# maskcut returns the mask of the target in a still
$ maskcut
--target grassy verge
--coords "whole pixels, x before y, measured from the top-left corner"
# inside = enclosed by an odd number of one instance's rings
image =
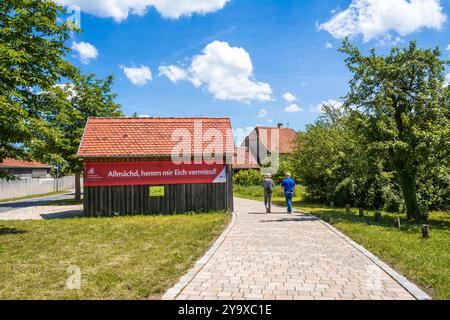
[[[360,244],[378,256],[408,278],[420,286],[435,299],[450,299],[450,252],[449,248],[450,240],[450,215],[445,212],[434,212],[430,213],[431,238],[427,240],[422,239],[420,233],[421,225],[407,221],[404,214],[395,214],[383,212],[383,217],[380,223],[374,223],[374,212],[367,211],[364,218],[358,217],[356,209],[352,209],[349,215],[344,208],[330,208],[320,205],[307,203],[302,199],[303,189],[295,198],[295,207],[315,215],[328,222]],[[263,200],[263,194],[260,187],[244,188],[237,186],[235,190],[235,196],[257,200]],[[281,190],[277,189],[275,193],[274,202],[280,205],[284,205],[284,200],[281,194]],[[402,218],[402,226],[400,230],[394,227],[394,219],[397,215]]]
[[[224,229],[229,221],[230,215],[223,213],[211,213],[207,214],[162,216],[123,217],[98,219],[88,218],[44,221],[0,221],[0,299],[137,299],[158,298],[182,276],[205,251]],[[81,268],[81,290],[69,290],[65,284],[70,275],[66,269],[72,265]]]
[[[56,192],[47,193],[43,194],[39,194],[21,197],[11,198],[0,200],[0,203],[3,203],[17,201],[21,200],[32,199],[42,197],[57,195],[64,194],[68,193],[67,189],[66,191]]]

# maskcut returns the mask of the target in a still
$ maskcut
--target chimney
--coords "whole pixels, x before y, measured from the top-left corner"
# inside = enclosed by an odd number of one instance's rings
[[[284,127],[283,123],[278,123],[277,127],[279,128],[277,129],[282,129]]]

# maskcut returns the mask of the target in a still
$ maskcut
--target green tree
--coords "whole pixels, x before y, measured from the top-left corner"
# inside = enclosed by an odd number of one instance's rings
[[[285,177],[286,173],[290,173],[292,178],[298,183],[300,183],[299,178],[296,173],[294,169],[294,162],[292,157],[288,156],[287,158],[281,161],[280,160],[278,171],[274,174],[272,178],[275,182],[276,183],[281,183],[282,181]]]
[[[30,151],[35,157],[40,158],[48,162],[55,162],[64,163],[67,171],[76,175],[76,187],[75,198],[80,200],[80,177],[83,170],[82,161],[76,156],[88,117],[122,117],[121,106],[114,101],[116,94],[110,92],[114,77],[110,76],[105,79],[97,79],[94,74],[86,76],[79,76],[71,83],[54,87],[50,90],[41,94],[39,101],[41,111],[40,115],[43,120],[35,123],[33,132],[34,136],[29,146]]]
[[[357,132],[363,136],[370,152],[387,161],[387,165],[394,169],[405,203],[408,218],[419,220],[426,218],[426,213],[419,203],[417,193],[417,174],[428,165],[439,162],[449,157],[450,124],[449,119],[449,89],[445,84],[444,70],[448,62],[441,59],[441,52],[437,49],[420,49],[413,40],[405,49],[393,48],[388,55],[378,55],[374,49],[366,57],[361,51],[346,40],[340,50],[347,55],[346,63],[353,76],[349,92],[345,98],[345,107],[350,115],[352,124]]]
[[[31,138],[30,121],[38,119],[39,111],[36,106],[35,101],[40,91],[49,89],[63,77],[70,78],[77,70],[63,58],[71,50],[64,45],[74,27],[67,24],[61,24],[57,22],[58,15],[64,12],[62,8],[56,5],[53,1],[45,0],[1,0],[0,5],[0,134],[0,161],[7,157],[13,157],[23,156],[23,143]],[[5,176],[5,172],[0,172],[0,178]]]

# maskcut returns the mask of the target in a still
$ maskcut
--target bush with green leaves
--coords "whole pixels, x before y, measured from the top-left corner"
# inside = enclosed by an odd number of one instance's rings
[[[237,172],[234,176],[234,183],[238,185],[247,186],[252,186],[261,185],[262,181],[263,181],[263,177],[260,171],[258,170],[244,170]]]
[[[272,179],[278,184],[282,182],[282,181],[285,177],[286,173],[290,173],[292,178],[298,183],[299,183],[299,178],[296,174],[293,163],[292,159],[289,157],[289,158],[281,160],[279,166],[277,173],[273,175]]]
[[[348,125],[345,117],[336,122],[332,123],[319,120],[314,124],[308,126],[297,146],[294,154],[291,159],[294,167],[293,171],[306,188],[308,201],[327,203],[333,201],[336,205],[343,206],[347,204],[354,206],[397,212],[402,212],[406,209],[401,190],[398,183],[395,170],[386,163],[383,159],[368,153],[357,135],[353,135],[352,130]],[[439,166],[425,167],[418,172],[417,195],[421,206],[426,209],[433,210],[450,210],[450,166],[441,163]]]

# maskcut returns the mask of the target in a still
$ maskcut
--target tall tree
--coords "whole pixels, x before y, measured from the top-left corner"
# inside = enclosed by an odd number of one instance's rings
[[[77,157],[77,153],[88,117],[122,117],[121,106],[114,101],[116,94],[110,92],[113,81],[112,75],[104,79],[98,79],[92,74],[87,76],[79,75],[72,83],[56,86],[50,90],[42,93],[38,102],[42,111],[40,115],[43,120],[34,124],[34,137],[29,146],[31,153],[49,162],[55,162],[64,163],[68,172],[75,174],[76,180],[76,187],[75,198],[79,201],[81,194],[80,177],[83,170],[82,161]]]
[[[64,57],[71,50],[64,45],[74,27],[67,23],[59,24],[56,18],[65,11],[51,0],[1,0],[0,5],[0,124],[0,161],[7,157],[15,157],[23,155],[22,144],[31,138],[30,121],[38,118],[38,110],[34,102],[40,91],[49,89],[63,77],[71,77],[76,70]],[[5,172],[0,172],[0,178],[5,176]]]
[[[449,157],[450,123],[449,119],[450,101],[449,89],[445,83],[444,71],[448,61],[441,60],[441,52],[437,49],[420,49],[413,40],[405,49],[393,48],[388,55],[378,55],[374,49],[366,57],[361,51],[346,40],[340,50],[347,55],[346,63],[353,76],[350,82],[350,89],[345,99],[345,107],[351,116],[357,132],[365,138],[368,148],[379,157],[385,158],[395,171],[405,203],[408,218],[419,220],[426,218],[425,210],[419,204],[417,194],[417,182],[418,172],[432,162],[443,160]]]

